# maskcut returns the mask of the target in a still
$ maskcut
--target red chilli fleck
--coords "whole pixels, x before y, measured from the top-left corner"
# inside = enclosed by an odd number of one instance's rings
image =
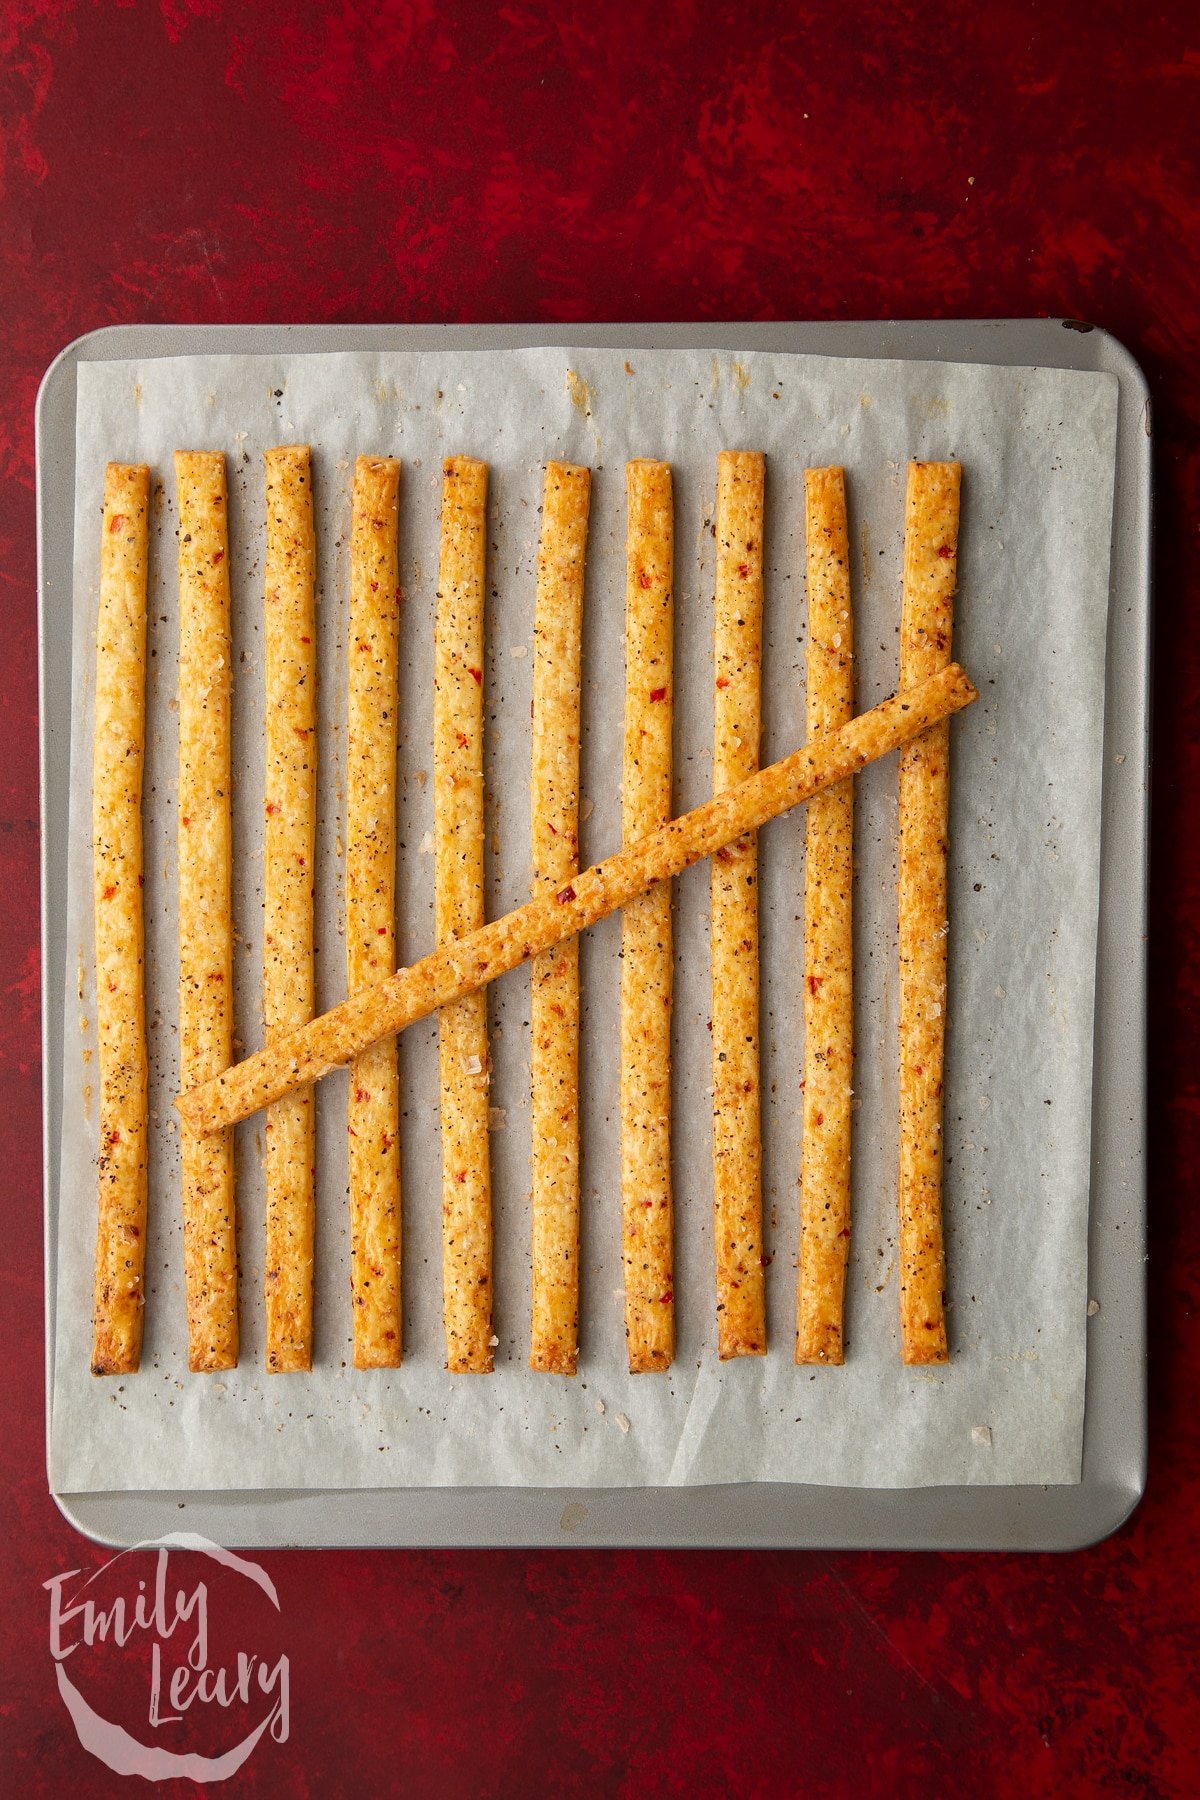
[[[644,570],[639,570],[637,576],[639,587],[645,590],[649,589],[652,585],[650,575]]]
[[[219,550],[213,553],[212,561],[214,565],[218,565],[223,561],[225,553],[223,550]]]
[[[719,676],[716,681],[716,689],[723,690],[729,686],[729,679],[723,676]]]
[[[468,671],[477,684],[481,686],[482,680],[482,674],[480,670],[469,666]]]
[[[665,686],[652,689],[649,697],[651,702],[658,702],[662,701],[666,698],[667,690]]]
[[[818,992],[819,988],[822,983],[823,978],[811,974],[808,979],[808,983],[811,994],[815,996]]]
[[[568,885],[557,892],[556,897],[557,902],[561,904],[566,904],[576,899],[576,892],[573,886]]]
[[[110,884],[105,887],[102,898],[105,900],[109,900],[115,896],[117,889],[116,884]]]
[[[948,559],[952,557],[954,553],[952,546],[943,544],[938,550],[938,556],[943,559]]]
[[[745,563],[740,563],[737,568],[738,576],[744,579],[748,577],[749,573],[749,566]]]
[[[120,531],[126,525],[126,516],[121,514],[114,514],[110,520],[109,529],[110,534],[114,534]]]

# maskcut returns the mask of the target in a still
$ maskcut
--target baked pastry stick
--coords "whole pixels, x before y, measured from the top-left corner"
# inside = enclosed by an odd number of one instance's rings
[[[961,667],[952,667],[858,716],[840,731],[817,739],[574,877],[564,888],[533,900],[456,941],[449,942],[377,986],[349,999],[224,1073],[177,1097],[178,1111],[196,1131],[212,1131],[246,1117],[284,1095],[346,1064],[365,1047],[447,1006],[636,900],[655,884],[665,881],[907,742],[931,724],[972,704],[978,694]]]
[[[623,1243],[626,1333],[629,1367],[633,1373],[666,1369],[674,1356],[673,1221],[670,1151],[670,1047],[673,962],[670,882],[660,882],[625,906],[622,922],[620,1074]],[[673,501],[671,467],[663,462],[640,460],[627,463],[626,693],[623,775],[623,840],[630,846],[670,818],[672,785]]]
[[[946,880],[949,783],[949,732],[942,721],[904,748],[899,770],[900,1142],[899,1203],[901,1349],[905,1364],[944,1363],[948,1356],[944,1298],[945,1268],[941,1196],[947,916]],[[901,688],[916,684],[943,669],[950,661],[958,534],[961,469],[958,462],[910,463],[907,482],[900,662]]]
[[[399,601],[397,500],[400,463],[390,458],[359,456],[355,466],[351,511],[348,733],[345,869],[348,991],[353,994],[395,972],[396,787]],[[354,1365],[360,1369],[398,1366],[401,1359],[401,1208],[398,1134],[399,1096],[395,1038],[386,1038],[361,1053],[350,1066],[348,1109],[349,1184]]]
[[[757,839],[748,835],[718,852],[712,863],[711,885],[714,1220],[719,1358],[766,1354],[761,1173]],[[716,525],[717,551],[714,620],[715,678],[713,789],[720,794],[758,769],[761,732],[764,482],[765,459],[760,452],[719,453]]]
[[[483,709],[482,705],[487,464],[469,457],[451,457],[443,465],[440,557],[435,630],[434,762],[436,925],[438,944],[447,944],[482,926],[484,919]],[[441,1009],[438,1028],[441,1105],[443,1218],[443,1307],[448,1369],[452,1372],[492,1371],[492,1236],[489,1134],[489,1077],[486,991],[478,990]]]
[[[264,875],[264,1032],[267,1043],[311,1019],[314,1011],[313,886],[316,802],[315,542],[309,446],[295,445],[266,450],[265,662],[266,666],[266,761]],[[266,1366],[271,1373],[309,1370],[312,1360],[314,1197],[314,1101],[311,1087],[301,1087],[269,1108],[266,1123]]]
[[[578,941],[572,938],[535,959],[531,969],[531,1037],[532,1311],[530,1368],[566,1375],[576,1374],[578,1347],[579,1271],[579,1002]],[[581,631],[590,490],[590,470],[552,461],[545,470],[535,618],[531,827],[534,895],[560,889],[578,869]]]
[[[144,749],[148,555],[148,467],[108,463],[105,473],[97,630],[92,809],[93,869],[100,1124],[92,1372],[97,1375],[133,1373],[139,1366],[142,1340],[147,1199],[147,1065],[144,978],[142,799]]]
[[[181,451],[175,454],[179,540],[179,654],[178,853],[180,978],[179,1023],[181,1074],[184,1084],[207,1081],[230,1066],[233,1058],[231,851],[230,783],[232,667],[226,469],[221,452]],[[190,1369],[217,1372],[237,1366],[239,1346],[233,1136],[229,1129],[200,1137],[185,1124],[181,1139],[185,1285]]]
[[[805,1042],[800,1240],[795,1357],[796,1363],[843,1363],[843,1309],[850,1226],[851,1113],[853,1052],[852,883],[854,783],[848,780],[813,799],[806,816],[804,1004]],[[853,717],[853,632],[844,477],[841,467],[807,469],[805,476],[808,624],[806,716],[809,738],[838,730]]]

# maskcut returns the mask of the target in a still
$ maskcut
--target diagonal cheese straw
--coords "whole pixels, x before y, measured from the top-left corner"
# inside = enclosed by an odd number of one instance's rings
[[[182,1096],[175,1103],[189,1127],[202,1133],[230,1125],[344,1064],[372,1044],[477,989],[553,945],[598,922],[639,895],[852,774],[974,702],[978,693],[959,664],[952,664],[928,680],[904,690],[830,734],[826,734],[571,879],[568,884],[441,948],[381,983],[363,991]]]

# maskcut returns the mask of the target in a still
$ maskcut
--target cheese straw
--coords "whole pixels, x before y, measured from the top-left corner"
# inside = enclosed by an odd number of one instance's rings
[[[105,475],[97,645],[93,799],[93,873],[95,910],[96,1000],[100,1085],[100,1142],[92,1368],[96,1375],[133,1373],[139,1366],[142,1337],[147,1199],[147,1058],[145,1025],[141,814],[145,725],[149,469],[109,463]]]
[[[928,681],[901,692],[832,733],[821,736],[706,803],[674,819],[577,876],[555,893],[541,896],[432,953],[378,985],[353,997],[177,1099],[177,1108],[194,1131],[214,1131],[251,1115],[262,1107],[345,1064],[366,1047],[471,992],[611,914],[661,880],[668,879],[892,751],[977,699],[977,692],[963,669],[953,664]]]
[[[531,972],[531,1066],[532,1288],[530,1368],[572,1376],[577,1367],[579,1292],[579,981],[577,940],[571,939],[534,960]],[[531,829],[535,894],[558,890],[578,868],[581,630],[590,489],[589,469],[551,461],[545,472],[535,620]]]

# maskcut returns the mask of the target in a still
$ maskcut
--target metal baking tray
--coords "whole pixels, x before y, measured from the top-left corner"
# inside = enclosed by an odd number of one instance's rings
[[[520,326],[121,326],[97,331],[65,347],[43,377],[36,408],[42,845],[43,1115],[48,1410],[52,1391],[59,1201],[63,1023],[67,992],[66,891],[77,366],[87,360],[220,354],[561,345],[779,350],[835,356],[966,362],[1106,371],[1119,379],[1119,404],[1103,754],[1101,879],[1095,1020],[1088,1292],[1103,1294],[1103,1316],[1089,1327],[1082,1479],[1078,1485],[883,1490],[760,1483],[709,1488],[146,1491],[53,1495],[69,1523],[98,1542],[125,1546],[185,1525],[227,1546],[601,1545],[1048,1550],[1083,1547],[1117,1529],[1142,1497],[1146,1475],[1145,1074],[1151,556],[1151,410],[1146,380],[1128,350],[1103,331],[1072,320],[1012,321]]]

